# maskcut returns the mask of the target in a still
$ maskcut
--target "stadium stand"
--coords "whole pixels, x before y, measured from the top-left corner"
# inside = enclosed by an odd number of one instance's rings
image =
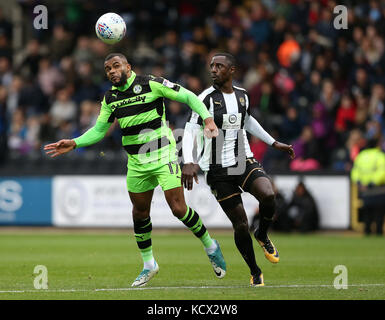
[[[206,65],[207,57],[217,51],[227,51],[234,55],[239,63],[236,84],[249,90],[253,114],[265,128],[283,142],[293,144],[299,157],[292,161],[285,159],[256,139],[251,140],[253,152],[269,172],[327,170],[342,173],[349,172],[356,156],[370,138],[383,136],[385,132],[385,42],[385,6],[379,1],[345,1],[348,8],[348,29],[336,30],[333,26],[335,1],[278,0],[266,1],[195,0],[169,1],[95,1],[15,1],[0,10],[0,175],[87,173],[122,174],[126,165],[123,151],[120,147],[120,133],[115,127],[101,143],[85,150],[79,150],[53,163],[42,151],[42,145],[59,139],[78,136],[94,124],[99,108],[99,102],[108,86],[103,69],[103,59],[112,50],[125,53],[137,71],[165,77],[198,93],[210,84]],[[94,33],[94,24],[98,17],[112,7],[127,21],[128,34],[125,39],[112,48],[97,39]],[[171,128],[183,127],[189,111],[188,107],[173,104],[167,111]],[[49,9],[48,29],[32,29],[34,17],[33,9],[36,4],[45,4]],[[6,10],[20,11],[21,25],[17,20],[17,14],[9,15]]]

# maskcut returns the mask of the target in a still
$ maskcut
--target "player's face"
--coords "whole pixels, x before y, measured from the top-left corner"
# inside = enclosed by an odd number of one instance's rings
[[[115,86],[121,86],[125,84],[126,82],[131,69],[131,66],[124,60],[118,56],[116,56],[104,62],[104,66],[106,74],[110,82]]]
[[[216,56],[212,58],[210,65],[210,69],[211,77],[214,83],[220,86],[230,80],[234,72],[234,67],[231,66],[225,56]]]

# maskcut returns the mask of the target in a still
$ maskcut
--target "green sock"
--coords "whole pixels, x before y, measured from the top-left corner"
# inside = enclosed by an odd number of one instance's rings
[[[143,262],[147,262],[152,260],[153,258],[152,246],[149,247],[145,249],[140,249],[141,257],[142,255]]]
[[[180,219],[189,229],[189,230],[193,232],[195,236],[199,238],[203,244],[205,248],[209,248],[213,245],[213,241],[208,232],[206,228],[202,222],[198,214],[191,207],[190,209],[187,205],[187,210],[185,215],[184,217]]]

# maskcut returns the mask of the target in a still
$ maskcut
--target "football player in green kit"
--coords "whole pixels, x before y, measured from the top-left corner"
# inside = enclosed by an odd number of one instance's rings
[[[218,136],[218,130],[208,110],[195,94],[179,85],[160,77],[136,75],[124,55],[119,53],[112,53],[106,57],[104,64],[105,71],[109,81],[113,84],[112,88],[105,93],[101,106],[101,110],[95,125],[81,136],[74,139],[65,139],[45,146],[44,149],[49,156],[55,157],[77,148],[89,146],[98,142],[104,137],[112,123],[117,119],[121,129],[123,147],[127,153],[128,160],[127,167],[127,187],[133,206],[132,212],[135,237],[143,260],[144,266],[142,271],[132,284],[133,287],[143,286],[158,272],[159,268],[152,251],[150,208],[154,190],[159,184],[162,188],[167,202],[173,214],[185,224],[202,242],[217,277],[222,279],[226,272],[226,265],[221,250],[217,241],[211,238],[209,234],[196,211],[186,205],[181,180],[181,173],[177,159],[176,142],[170,129],[166,124],[164,98],[178,101],[186,104],[202,117],[205,126],[204,130],[206,137],[210,138]]]

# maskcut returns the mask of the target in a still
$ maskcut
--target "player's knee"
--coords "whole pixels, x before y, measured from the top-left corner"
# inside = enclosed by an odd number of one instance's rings
[[[229,217],[232,222],[232,217],[237,217],[243,214],[244,211],[242,203],[242,199],[240,195],[238,194],[227,199],[219,201],[219,204]]]
[[[180,201],[172,201],[169,203],[170,207],[170,208],[174,216],[180,219],[183,218],[187,211],[187,207],[185,203]]]
[[[264,193],[260,201],[260,203],[264,205],[265,206],[274,207],[275,205],[275,195],[273,191],[269,192]]]
[[[147,218],[150,214],[150,209],[148,208],[143,208],[133,207],[132,213],[133,217],[133,220],[142,220]]]
[[[248,232],[248,222],[246,214],[243,207],[242,203],[239,203],[234,207],[225,211],[231,222],[235,233],[243,233]]]
[[[249,231],[248,221],[241,220],[233,223],[233,229],[235,233],[242,234],[247,234]]]

